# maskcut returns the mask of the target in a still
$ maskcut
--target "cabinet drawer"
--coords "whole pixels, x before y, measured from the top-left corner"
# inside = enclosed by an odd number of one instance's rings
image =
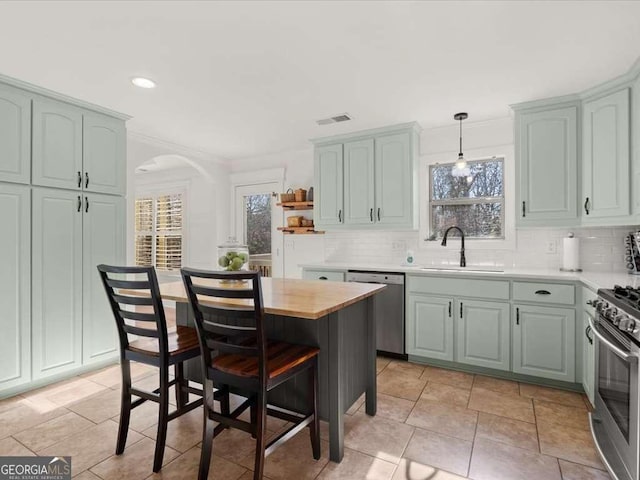
[[[325,280],[332,281],[343,282],[345,278],[345,272],[341,271],[335,271],[313,270],[305,270],[303,273],[303,278],[309,280]]]
[[[542,283],[520,282],[513,282],[513,300],[518,301],[548,303],[571,305],[575,305],[575,286],[570,284],[554,284]]]
[[[452,295],[458,297],[475,297],[487,299],[494,299],[509,300],[509,281],[483,280],[474,280],[458,278],[453,278],[441,276],[436,277],[424,276],[417,276],[407,275],[408,292],[438,295]]]

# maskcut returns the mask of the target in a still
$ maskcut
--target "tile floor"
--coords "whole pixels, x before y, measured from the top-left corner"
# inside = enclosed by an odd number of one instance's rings
[[[594,449],[587,424],[587,403],[580,394],[379,358],[378,363],[378,414],[374,419],[364,414],[363,397],[351,407],[345,420],[345,458],[339,465],[328,461],[328,425],[322,424],[322,459],[313,461],[307,430],[303,431],[272,454],[266,461],[266,476],[270,479],[290,479],[451,480],[465,478],[480,480],[576,480],[580,479],[601,480],[609,478]],[[122,456],[114,456],[119,403],[119,366],[113,366],[12,398],[0,401],[0,455],[72,455],[73,475],[79,480],[156,479],[189,479],[197,476],[201,436],[201,410],[196,410],[170,423],[163,468],[160,474],[151,474],[156,426],[157,407],[149,402],[133,411],[126,451]],[[215,439],[210,478],[218,480],[251,480],[254,442],[245,432],[229,429]],[[136,364],[132,372],[136,384],[152,389],[157,384],[155,369]],[[273,435],[284,426],[282,421],[272,420],[267,427]]]

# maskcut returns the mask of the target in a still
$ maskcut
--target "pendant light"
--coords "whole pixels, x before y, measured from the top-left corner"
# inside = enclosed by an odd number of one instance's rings
[[[452,171],[452,175],[458,177],[468,177],[470,172],[463,154],[462,147],[462,121],[468,118],[468,114],[464,112],[454,114],[454,119],[460,122],[459,150],[458,158]]]

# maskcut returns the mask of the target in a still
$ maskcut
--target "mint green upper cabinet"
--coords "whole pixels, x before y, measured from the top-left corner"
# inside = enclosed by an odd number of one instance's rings
[[[31,149],[31,96],[25,92],[0,83],[0,181],[14,182],[26,184],[30,183]]]
[[[80,177],[83,171],[82,164],[82,110],[58,101],[40,98],[35,98],[33,102],[32,146],[33,150],[32,169],[32,181],[34,185],[73,189],[81,188]]]
[[[628,216],[630,212],[630,130],[629,89],[626,88],[600,98],[585,102],[583,108],[583,140],[582,183],[583,223],[601,223],[603,219]]]
[[[83,360],[85,364],[118,355],[118,340],[114,319],[100,278],[96,266],[102,263],[114,265],[124,264],[125,260],[125,248],[124,229],[125,223],[124,198],[114,196],[95,194],[87,194],[84,199],[83,220],[83,241],[82,245],[83,257],[83,326],[82,330],[83,340]]]
[[[417,124],[411,123],[312,140],[315,144],[315,194],[314,217],[317,228],[379,228],[412,229],[417,227],[417,186],[414,180],[416,169],[415,157],[418,149],[418,137]]]
[[[578,105],[561,108],[551,108],[517,112],[516,120],[516,137],[517,171],[520,188],[516,190],[517,221],[519,225],[566,225],[578,222],[577,198],[578,134],[577,130],[578,114]]]
[[[317,227],[341,225],[344,221],[343,202],[343,145],[340,144],[317,147],[315,151],[314,174],[316,189],[314,203],[314,221]]]
[[[374,222],[374,139],[366,139],[361,141],[348,142],[344,144],[344,223],[348,225],[370,224]]]
[[[459,314],[456,334],[457,340],[456,361],[478,366],[509,371],[510,367],[510,308],[509,303],[491,302],[472,300],[458,300],[455,311]]]
[[[6,230],[0,237],[0,296],[2,334],[0,338],[0,389],[10,388],[30,381],[31,369],[30,363],[31,353],[30,289],[31,285],[30,272],[30,188],[26,186],[0,183],[0,222]]]
[[[43,188],[33,188],[32,225],[32,324],[33,378],[36,379],[59,373],[81,365],[82,357],[82,211],[80,192],[76,192]]]
[[[96,113],[85,113],[83,117],[83,165],[84,169],[83,188],[88,191],[101,193],[118,194],[123,194],[125,190],[126,178],[126,134],[124,121]]]
[[[413,159],[410,133],[401,133],[376,137],[375,174],[375,187],[376,209],[375,214],[377,223],[392,226],[411,226],[413,213],[412,177],[413,173]]]
[[[449,298],[415,294],[409,294],[407,298],[406,327],[406,348],[408,354],[444,360],[453,361],[454,355],[454,345],[453,328],[454,320],[453,316],[454,300]]]
[[[575,310],[573,309],[516,304],[513,308],[512,316],[513,332],[513,372],[518,373],[575,383]]]

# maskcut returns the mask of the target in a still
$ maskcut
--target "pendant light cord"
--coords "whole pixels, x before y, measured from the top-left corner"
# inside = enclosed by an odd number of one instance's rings
[[[459,152],[459,157],[462,156],[462,117],[460,120],[460,128],[459,141],[460,145]]]

